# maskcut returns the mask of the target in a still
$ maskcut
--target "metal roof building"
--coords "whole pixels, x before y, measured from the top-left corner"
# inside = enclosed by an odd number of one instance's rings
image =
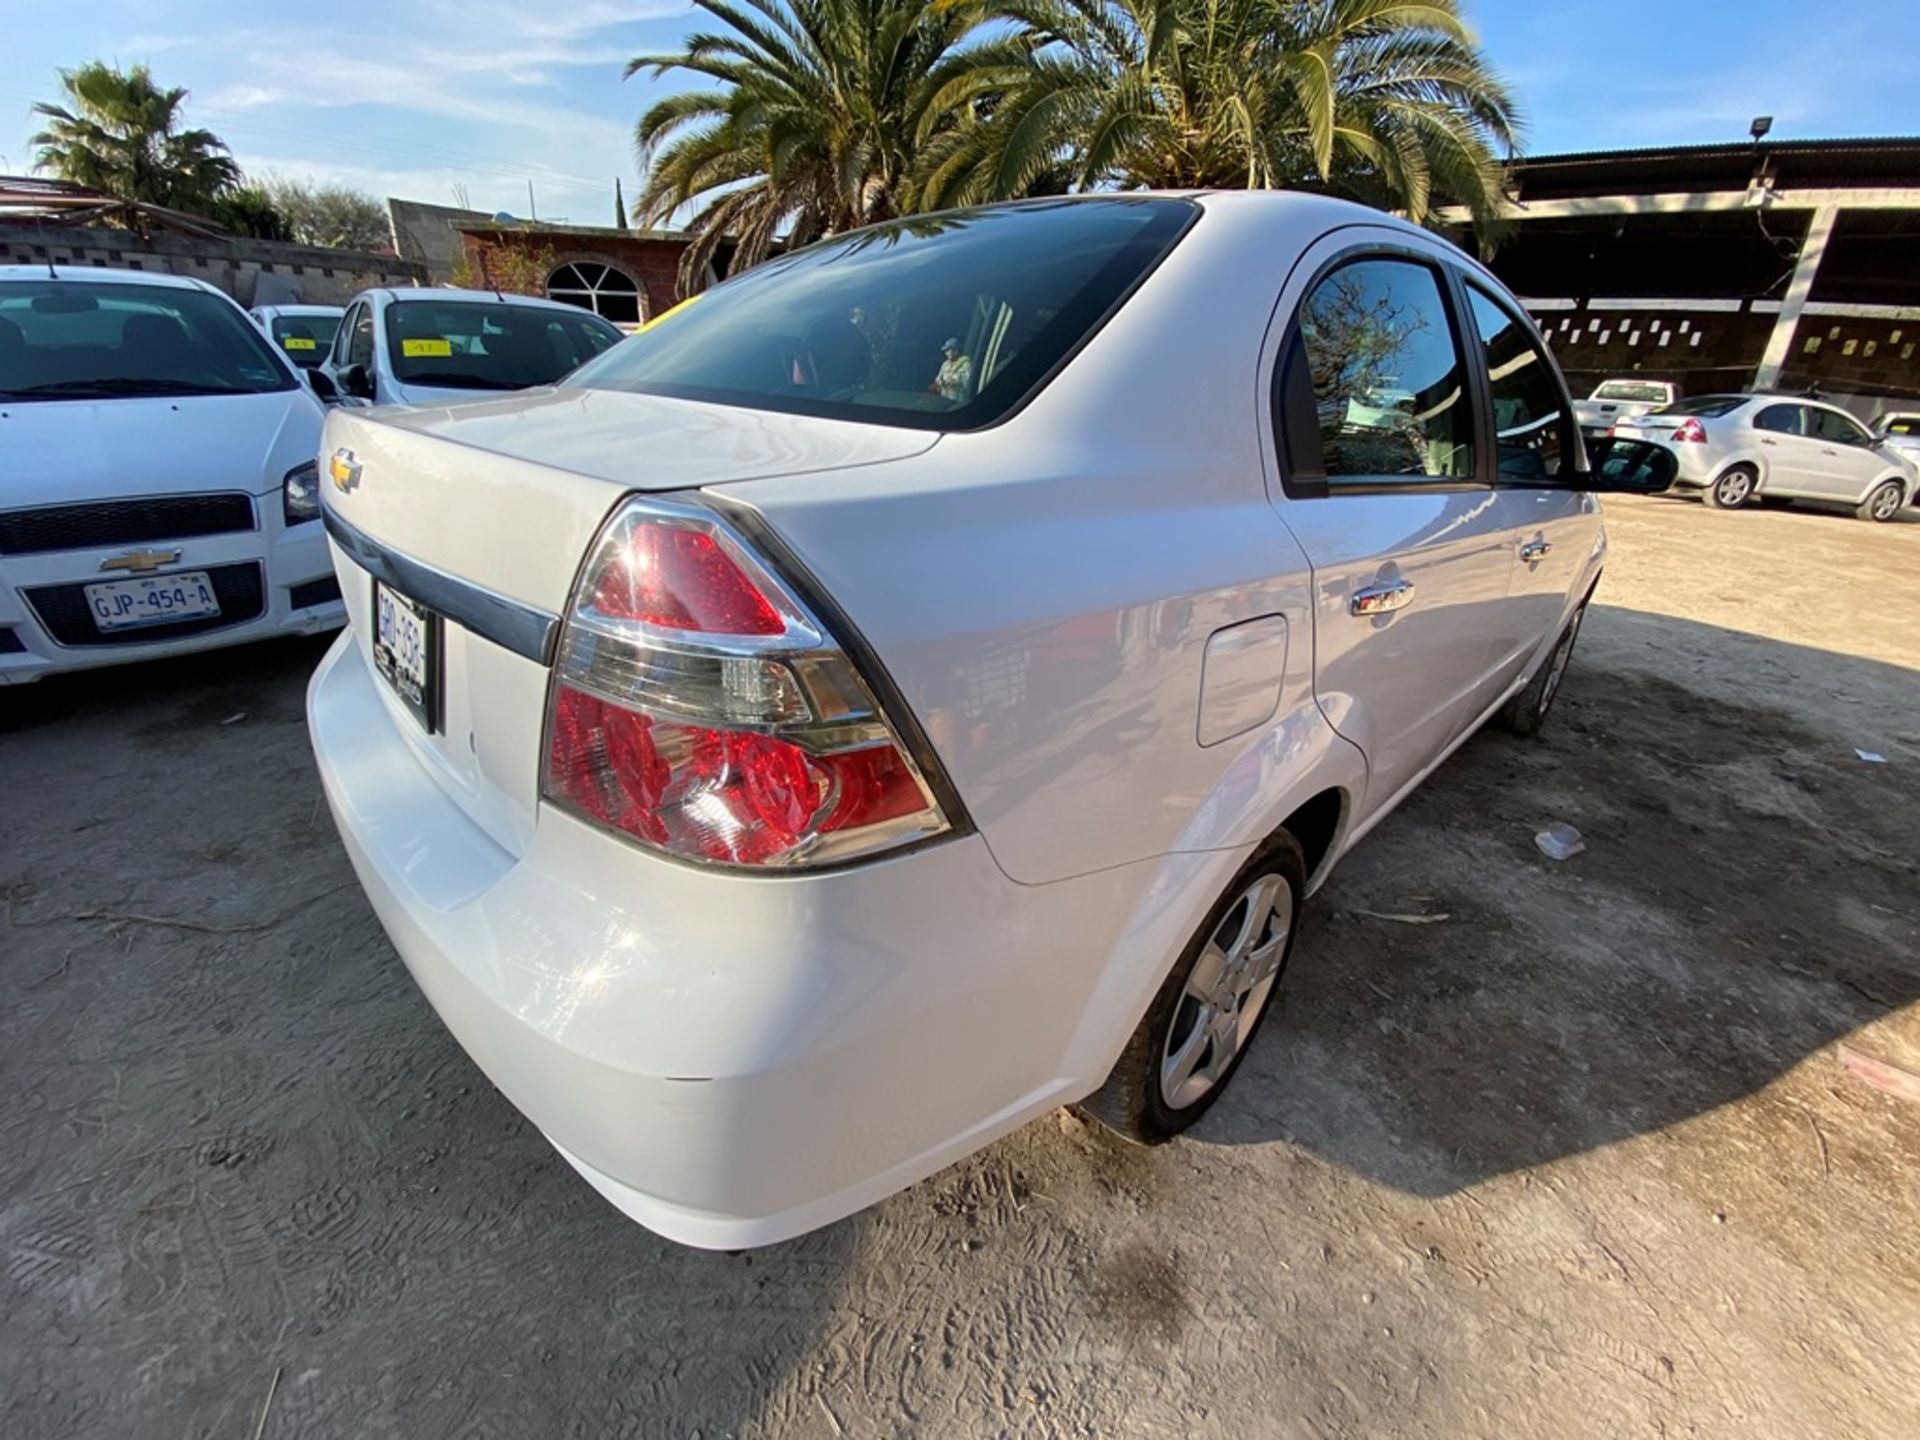
[[[1528,157],[1509,166],[1510,193],[1491,266],[1529,303],[1576,389],[1617,374],[1675,379],[1686,393],[1753,388],[1817,391],[1871,417],[1893,400],[1920,397],[1920,137],[1758,142]]]

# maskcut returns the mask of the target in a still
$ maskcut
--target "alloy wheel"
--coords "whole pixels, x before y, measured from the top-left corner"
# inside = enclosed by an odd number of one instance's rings
[[[1872,514],[1875,520],[1881,521],[1890,520],[1900,507],[1901,493],[1897,486],[1889,484],[1883,486],[1874,496],[1871,503]]]
[[[1161,1099],[1170,1109],[1179,1110],[1195,1104],[1222,1081],[1249,1039],[1275,988],[1294,916],[1293,892],[1283,876],[1268,873],[1252,880],[1227,912],[1193,964],[1162,1043],[1159,1076]]]
[[[1753,483],[1751,478],[1745,471],[1735,470],[1723,475],[1716,484],[1716,493],[1721,505],[1727,508],[1734,508],[1744,503],[1751,493]]]

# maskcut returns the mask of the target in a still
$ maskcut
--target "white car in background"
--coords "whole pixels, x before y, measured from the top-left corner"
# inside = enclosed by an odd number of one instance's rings
[[[1659,411],[1614,424],[1613,435],[1667,445],[1678,459],[1677,484],[1698,491],[1709,506],[1734,509],[1753,500],[1826,502],[1851,507],[1860,518],[1883,522],[1894,518],[1913,496],[1917,474],[1910,460],[1880,442],[1845,410],[1819,401],[1782,395],[1725,394],[1693,397]]]
[[[1884,413],[1876,419],[1872,427],[1872,434],[1879,445],[1903,456],[1910,465],[1920,469],[1920,411],[1897,411]],[[1920,496],[1916,496],[1916,503],[1920,503]]]
[[[822,242],[713,288],[551,389],[452,408],[333,410],[324,511],[352,624],[319,667],[307,703],[320,777],[351,861],[401,957],[467,1052],[593,1186],[638,1221],[682,1242],[725,1249],[764,1244],[832,1222],[1068,1101],[1146,1142],[1185,1130],[1220,1096],[1269,1008],[1307,895],[1334,863],[1488,717],[1533,732],[1552,704],[1606,553],[1596,489],[1664,490],[1674,463],[1658,446],[1613,442],[1590,470],[1560,375],[1525,311],[1484,267],[1429,232],[1356,205],[1293,193],[1086,196],[919,217]],[[966,379],[935,387],[958,350]]]
[[[295,365],[306,371],[317,367],[327,355],[344,312],[344,307],[294,304],[258,306],[249,311],[250,316]]]
[[[324,412],[297,372],[230,298],[200,280],[143,272],[34,265],[0,267],[0,682],[336,627],[345,616],[318,515],[316,456]]]
[[[611,323],[580,307],[540,298],[447,288],[382,288],[364,292],[350,301],[328,354],[310,376],[322,399],[347,405],[436,405],[474,400],[495,392],[546,386],[626,337]]]
[[[1616,421],[1631,418],[1673,405],[1679,397],[1677,387],[1673,382],[1635,378],[1609,379],[1601,383],[1586,400],[1575,401],[1574,406],[1577,421],[1584,434],[1593,437],[1603,436]]]

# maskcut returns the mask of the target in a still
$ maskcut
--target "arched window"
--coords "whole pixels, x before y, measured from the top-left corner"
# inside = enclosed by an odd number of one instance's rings
[[[548,298],[588,309],[616,324],[638,324],[642,319],[638,286],[632,278],[608,265],[584,261],[563,265],[550,276],[546,288]]]

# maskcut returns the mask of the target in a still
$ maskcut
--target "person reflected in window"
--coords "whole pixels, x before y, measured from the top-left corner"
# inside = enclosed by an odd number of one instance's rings
[[[960,340],[950,336],[942,345],[943,360],[930,388],[932,392],[956,404],[963,403],[970,398],[972,361],[961,351]]]

